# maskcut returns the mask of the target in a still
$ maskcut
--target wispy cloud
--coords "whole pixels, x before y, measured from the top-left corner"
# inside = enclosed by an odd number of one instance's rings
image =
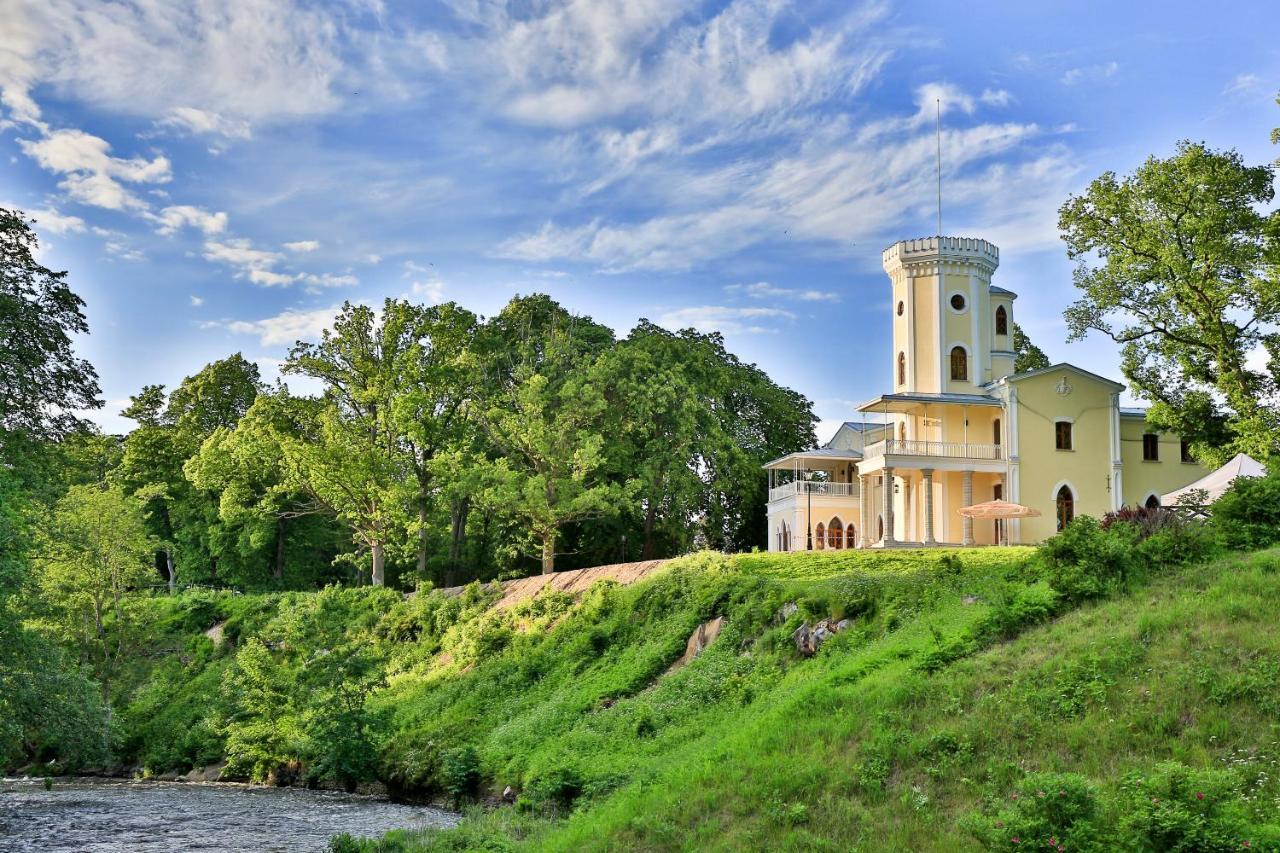
[[[307,253],[315,251],[320,248],[320,243],[315,240],[303,240],[301,241],[287,242],[283,244],[283,248],[292,252],[299,253]]]
[[[766,307],[753,307],[749,308],[707,305],[677,309],[661,314],[657,323],[672,330],[690,328],[703,333],[718,332],[729,335],[772,333],[778,332],[783,324],[795,319],[795,315],[785,309]]]
[[[207,236],[222,233],[227,227],[228,218],[226,212],[210,212],[191,205],[176,205],[163,208],[156,214],[147,214],[147,218],[157,224],[157,232],[163,235],[172,235],[184,226],[193,226]]]
[[[726,292],[733,294],[741,294],[755,299],[778,298],[794,299],[807,302],[836,302],[840,300],[839,294],[831,291],[822,291],[810,289],[798,289],[778,287],[766,282],[758,282],[750,284],[736,284],[728,285],[724,288]]]
[[[329,307],[309,310],[291,309],[271,317],[253,321],[235,321],[212,324],[226,328],[233,333],[257,336],[260,344],[264,346],[290,345],[299,340],[314,340],[319,338],[323,330],[330,327],[341,308],[340,304]]]
[[[1117,61],[1108,62],[1094,65],[1071,68],[1064,72],[1059,82],[1069,86],[1084,82],[1100,82],[1113,77],[1118,73],[1120,67]]]

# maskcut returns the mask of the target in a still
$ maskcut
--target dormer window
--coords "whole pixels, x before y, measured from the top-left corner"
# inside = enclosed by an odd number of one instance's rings
[[[968,381],[967,358],[967,353],[964,348],[960,346],[956,346],[951,350],[950,357],[950,372],[951,380],[956,381]]]
[[[1008,321],[1007,312],[1004,306],[998,306],[995,315],[995,329],[997,335],[1008,335]]]

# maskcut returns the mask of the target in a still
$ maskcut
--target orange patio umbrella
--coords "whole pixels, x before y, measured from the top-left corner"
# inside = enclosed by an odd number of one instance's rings
[[[971,518],[985,520],[1000,520],[1038,517],[1042,515],[1041,511],[1027,506],[1001,500],[994,500],[958,509],[959,514]],[[1002,536],[998,535],[998,539],[1003,539],[1007,545],[1007,532]]]

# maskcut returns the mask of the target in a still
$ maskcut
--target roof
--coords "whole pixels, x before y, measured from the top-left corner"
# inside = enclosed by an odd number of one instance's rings
[[[1017,294],[1012,291],[1006,289],[995,285],[989,285],[989,293],[999,295],[1007,296],[1013,299],[1017,299]]]
[[[844,421],[842,427],[861,432],[875,428],[882,428],[886,425],[880,422],[856,421]]]
[[[1113,387],[1118,391],[1125,389],[1124,385],[1115,381],[1068,363],[1063,362],[1052,365],[1048,367],[1009,375],[1001,378],[992,384],[1008,382],[1018,382],[1057,370],[1067,370]]]
[[[1161,504],[1165,506],[1175,505],[1181,497],[1194,490],[1202,490],[1205,494],[1205,503],[1211,503],[1221,496],[1238,477],[1261,477],[1266,475],[1266,467],[1246,454],[1239,454],[1220,468],[1178,490],[1166,494],[1161,497]]]
[[[761,467],[768,469],[788,460],[803,459],[818,459],[834,461],[845,460],[857,461],[864,457],[861,451],[831,448],[817,448],[809,450],[791,453],[770,461]]]
[[[1145,419],[1148,412],[1148,409],[1140,407],[1120,407],[1119,412],[1122,417],[1140,417]]]
[[[896,411],[909,404],[924,404],[935,403],[959,405],[972,405],[998,407],[1003,405],[999,399],[985,394],[970,394],[923,392],[900,393],[881,395],[865,402],[858,406],[858,411],[876,411],[878,406],[881,410]]]

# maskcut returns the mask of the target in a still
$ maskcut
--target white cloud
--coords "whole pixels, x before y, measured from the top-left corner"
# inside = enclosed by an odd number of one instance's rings
[[[1257,90],[1260,86],[1262,82],[1261,78],[1256,74],[1252,73],[1240,73],[1223,89],[1223,95],[1229,96],[1247,94]]]
[[[1009,105],[1013,100],[1011,93],[1004,89],[994,90],[988,88],[984,90],[980,98],[983,103],[990,106],[999,107],[1004,107]]]
[[[785,298],[811,302],[821,301],[830,302],[836,302],[840,300],[839,293],[809,289],[798,289],[777,287],[767,282],[757,282],[750,284],[736,284],[725,286],[725,291],[731,293],[739,293],[755,299],[774,298]]]
[[[1105,63],[1096,65],[1072,68],[1067,70],[1061,77],[1061,83],[1065,85],[1072,85],[1082,82],[1100,82],[1114,76],[1119,70],[1119,65],[1115,60]]]
[[[190,295],[189,298],[190,305],[193,307],[200,307],[204,305],[205,300],[201,297],[194,295]]]
[[[302,240],[304,241],[287,242],[283,244],[284,249],[297,253],[305,253],[314,251],[320,248],[320,242],[313,240]]]
[[[173,109],[162,119],[156,122],[157,126],[195,135],[211,135],[244,140],[251,138],[251,132],[248,121],[229,119],[215,112],[188,107],[178,107]]]
[[[762,307],[756,308],[743,308],[720,306],[699,306],[672,310],[660,316],[658,324],[673,330],[691,328],[703,333],[720,332],[726,334],[744,334],[773,333],[779,331],[782,323],[794,320],[796,315],[783,309]]]
[[[261,269],[251,269],[247,271],[247,276],[252,283],[270,287],[289,285],[295,281],[297,277],[291,274],[280,273],[269,270]]]
[[[203,256],[208,261],[221,262],[249,270],[258,269],[267,269],[283,259],[279,253],[254,248],[250,240],[242,238],[230,238],[224,241],[206,241]]]
[[[376,265],[380,263],[382,259],[381,255],[374,253],[372,253],[367,255],[365,259],[368,264]]]
[[[414,281],[411,286],[411,294],[429,305],[435,305],[444,302],[444,283],[438,279],[422,281]]]
[[[163,208],[158,214],[148,214],[146,217],[158,225],[157,232],[167,236],[173,234],[184,226],[194,226],[206,235],[218,234],[226,229],[228,218],[225,212],[212,213],[191,205],[176,205]]]
[[[45,231],[56,234],[77,233],[82,232],[87,228],[83,219],[76,216],[64,214],[52,208],[25,209],[24,213],[36,222],[36,232]],[[11,204],[6,206],[12,208],[16,206]]]
[[[73,199],[85,204],[111,209],[146,208],[146,203],[131,193],[122,183],[163,183],[172,179],[170,164],[166,157],[159,155],[149,160],[143,157],[121,158],[110,156],[111,147],[106,140],[77,129],[50,130],[40,139],[20,139],[19,144],[23,151],[47,171],[66,176],[59,185]]]
[[[326,288],[354,286],[359,283],[359,279],[352,274],[344,274],[340,275],[325,273],[319,274],[305,273],[300,275],[299,279],[315,287]]]
[[[276,316],[254,321],[234,321],[224,324],[227,329],[236,334],[257,335],[262,346],[289,345],[298,340],[316,340],[323,330],[330,327],[334,319],[341,309],[340,304],[330,307],[311,310],[287,310]]]

